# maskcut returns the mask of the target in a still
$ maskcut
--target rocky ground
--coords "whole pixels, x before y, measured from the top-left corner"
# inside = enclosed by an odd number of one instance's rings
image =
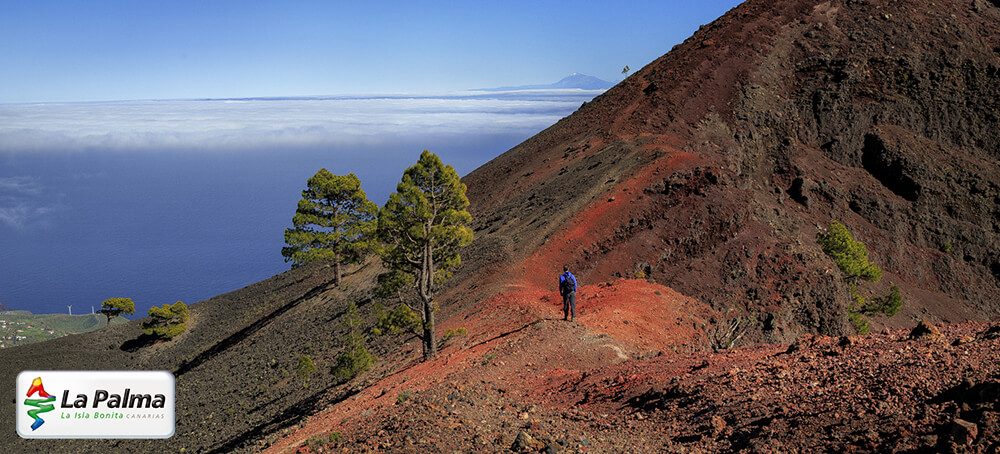
[[[449,375],[434,388],[395,394],[391,405],[340,422],[334,432],[316,432],[295,448],[299,452],[354,452],[359,451],[436,452],[513,450],[517,452],[750,452],[882,451],[903,452],[996,452],[1000,445],[1000,325],[973,323],[948,326],[931,334],[911,335],[910,331],[900,330],[860,337],[805,336],[794,344],[756,347],[711,354],[667,355],[623,361],[617,365],[581,373],[561,372],[559,368],[531,370],[534,380],[507,380],[496,369],[529,368],[524,359],[532,357],[551,365],[552,359],[525,351],[530,339],[539,334],[586,336],[576,326],[544,321],[538,331],[497,346],[466,369]]]
[[[719,451],[997,451],[1000,280],[1000,3],[981,0],[748,0],[568,117],[466,176],[476,239],[463,253],[463,265],[439,295],[439,334],[463,328],[467,334],[449,339],[435,360],[419,362],[419,342],[405,336],[368,338],[378,363],[355,380],[341,384],[331,372],[346,331],[341,318],[348,303],[356,303],[369,326],[373,321],[376,259],[351,272],[341,290],[330,287],[330,272],[319,263],[192,306],[191,331],[168,343],[143,344],[137,323],[0,351],[0,379],[23,369],[138,368],[172,370],[178,379],[178,435],[167,441],[60,441],[40,446],[0,433],[0,445],[71,452],[108,449],[136,452],[443,451],[590,451],[594,452]],[[815,240],[834,219],[846,224],[885,273],[881,282],[859,283],[844,276]],[[868,298],[884,295],[891,285],[900,287],[904,307],[893,317],[872,316],[873,335],[855,337],[847,316],[854,292]],[[580,278],[580,314],[575,323],[562,322],[554,282],[564,263]],[[0,422],[14,418],[12,388],[0,389]],[[911,339],[909,330],[923,319],[940,326],[940,334]],[[294,367],[304,354],[318,366],[308,380],[296,379]]]

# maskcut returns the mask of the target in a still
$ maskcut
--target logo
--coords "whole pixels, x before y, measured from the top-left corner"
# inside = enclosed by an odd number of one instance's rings
[[[57,397],[48,394],[44,388],[41,377],[37,377],[32,380],[31,386],[27,392],[27,399],[25,399],[24,404],[34,408],[27,411],[28,416],[35,420],[31,425],[31,430],[35,431],[46,422],[39,414],[54,410],[55,407],[51,403],[55,401]],[[32,399],[32,395],[37,395],[38,398]]]
[[[172,373],[165,371],[23,371],[17,376],[16,395],[20,398],[16,402],[16,427],[18,435],[27,439],[72,439],[79,438],[102,439],[162,439],[172,437],[175,429],[175,380]]]

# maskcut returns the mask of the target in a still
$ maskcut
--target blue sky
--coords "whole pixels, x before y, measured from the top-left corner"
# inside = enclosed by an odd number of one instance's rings
[[[441,93],[480,87],[552,82],[575,71],[617,82],[623,64],[638,69],[738,3],[734,0],[676,1],[633,1],[623,2],[490,1],[450,2],[173,1],[165,2],[105,1],[0,1],[0,102],[73,101],[311,95],[358,93]]]

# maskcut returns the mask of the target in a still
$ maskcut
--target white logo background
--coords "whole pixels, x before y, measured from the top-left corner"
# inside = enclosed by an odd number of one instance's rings
[[[173,435],[175,427],[175,380],[171,372],[161,371],[24,371],[17,376],[17,408],[16,425],[18,434],[23,438],[168,438]],[[107,400],[94,409],[95,391],[100,389],[112,394],[123,394],[128,387],[131,394],[165,395],[164,408],[107,408]],[[52,403],[55,409],[38,415],[45,421],[37,430],[30,429],[34,420],[26,412],[36,407],[23,404],[35,377],[40,377],[46,392],[57,399]],[[69,390],[68,404],[72,406],[78,394],[85,394],[87,398],[87,408],[62,408],[63,392]],[[98,413],[104,415],[115,414],[111,417],[96,418]],[[38,399],[37,394],[29,399]]]

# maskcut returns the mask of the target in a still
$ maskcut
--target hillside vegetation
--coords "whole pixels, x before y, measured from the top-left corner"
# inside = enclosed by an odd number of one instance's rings
[[[203,452],[480,451],[559,452],[764,451],[996,451],[1000,445],[1000,325],[1000,134],[1000,5],[987,1],[749,0],[569,116],[461,179],[467,185],[474,238],[440,285],[422,308],[436,319],[435,356],[420,360],[428,346],[414,335],[413,316],[377,284],[393,280],[377,259],[344,266],[342,280],[330,263],[307,263],[262,282],[190,306],[187,330],[168,341],[145,345],[138,321],[82,335],[0,351],[0,381],[11,382],[21,369],[164,369],[175,373],[178,389],[177,435],[167,441],[55,441],[45,447],[54,451]],[[576,322],[562,322],[556,280],[565,263],[579,278]],[[13,425],[13,389],[0,389],[0,424]],[[0,441],[17,453],[37,447],[7,432]],[[858,336],[861,315],[871,334]]]

